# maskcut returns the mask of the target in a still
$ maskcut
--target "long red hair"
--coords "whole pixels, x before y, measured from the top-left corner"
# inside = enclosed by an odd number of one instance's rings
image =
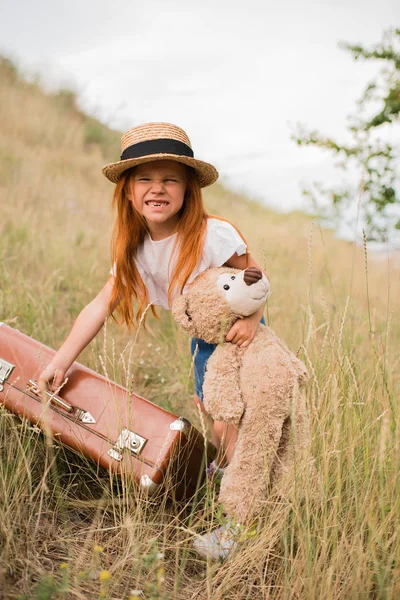
[[[136,329],[141,321],[145,321],[146,313],[149,306],[149,298],[147,289],[141,277],[134,258],[138,247],[150,231],[143,216],[136,211],[128,197],[130,189],[131,178],[134,172],[134,168],[123,173],[115,188],[113,199],[113,206],[117,213],[111,241],[111,254],[115,279],[109,306],[111,310],[118,301],[119,320],[112,316],[118,322],[127,324],[129,329],[132,324]],[[184,203],[181,209],[173,255],[177,252],[176,263],[171,276],[168,293],[168,301],[171,302],[175,290],[182,292],[192,273],[201,258],[208,218],[215,218],[229,222],[225,219],[210,215],[206,212],[203,202],[201,190],[195,172],[189,167],[185,168],[186,188]],[[157,316],[154,306],[151,306],[152,313]],[[133,307],[132,300],[136,303],[136,313]],[[237,230],[243,239],[242,234]]]

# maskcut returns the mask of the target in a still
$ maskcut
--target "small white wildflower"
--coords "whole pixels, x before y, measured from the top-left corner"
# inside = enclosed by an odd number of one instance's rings
[[[141,365],[145,364],[145,362],[142,358],[139,362],[140,366]]]
[[[130,596],[135,598],[138,597],[143,597],[143,590],[137,589],[134,589],[130,590]]]
[[[165,378],[161,378],[161,383],[164,383],[165,382]]]
[[[162,560],[164,558],[164,554],[160,552],[158,553],[157,553],[156,557],[158,560]]]
[[[161,348],[162,347],[157,347],[155,350],[156,352],[160,352]]]
[[[148,343],[148,345],[147,345],[149,348],[152,347],[152,343]]]
[[[145,380],[149,379],[149,375],[147,374],[145,374],[144,377]]]

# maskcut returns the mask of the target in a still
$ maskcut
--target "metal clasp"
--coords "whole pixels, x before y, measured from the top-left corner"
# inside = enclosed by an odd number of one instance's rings
[[[124,428],[121,432],[116,442],[113,447],[108,450],[107,454],[116,460],[121,461],[123,456],[121,452],[125,449],[130,450],[134,455],[139,455],[147,441],[147,439],[131,431],[126,428]]]
[[[170,424],[170,429],[174,431],[179,431],[183,433],[184,435],[188,436],[188,433],[189,435],[191,429],[191,425],[189,421],[183,417],[179,417],[179,418]]]
[[[78,407],[71,405],[59,397],[46,390],[45,389],[44,393],[48,398],[48,402],[57,406],[57,407],[62,409],[74,416],[77,419],[83,423],[88,424],[95,424],[96,421],[92,415],[87,411]],[[27,387],[28,390],[36,395],[40,396],[40,391],[37,383],[33,380],[29,380]]]
[[[4,387],[3,383],[5,382],[15,367],[16,366],[8,362],[1,358],[0,359],[0,392],[3,391]]]

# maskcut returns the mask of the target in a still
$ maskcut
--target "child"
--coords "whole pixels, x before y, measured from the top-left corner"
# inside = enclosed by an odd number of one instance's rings
[[[258,266],[248,253],[245,241],[235,227],[225,220],[207,215],[202,200],[201,189],[217,181],[218,173],[212,165],[195,159],[189,138],[183,130],[176,126],[164,123],[148,123],[129,130],[122,136],[121,144],[122,150],[121,160],[103,167],[103,174],[116,185],[113,202],[117,210],[112,242],[112,255],[113,267],[108,281],[98,294],[79,314],[68,337],[40,377],[40,386],[50,385],[54,390],[60,387],[70,366],[100,330],[108,316],[118,309],[122,322],[136,327],[150,303],[169,309],[173,297],[184,292],[187,285],[201,272],[210,267],[225,265],[240,269],[250,266]],[[263,313],[261,308],[256,314],[237,321],[227,334],[226,340],[245,348],[252,340]],[[204,410],[202,403],[202,386],[205,364],[214,347],[196,339],[192,344],[192,351],[195,355],[195,402]],[[211,428],[213,444],[225,451],[228,462],[232,455],[237,433],[232,427],[214,421]],[[131,304],[135,299],[136,313]]]

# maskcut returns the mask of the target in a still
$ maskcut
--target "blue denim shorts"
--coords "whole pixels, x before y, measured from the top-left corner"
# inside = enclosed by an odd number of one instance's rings
[[[203,385],[207,361],[217,346],[214,344],[210,344],[198,338],[191,338],[191,352],[192,356],[197,352],[194,358],[195,394],[199,397],[202,402],[203,400]],[[265,325],[265,320],[263,316],[260,322]]]

